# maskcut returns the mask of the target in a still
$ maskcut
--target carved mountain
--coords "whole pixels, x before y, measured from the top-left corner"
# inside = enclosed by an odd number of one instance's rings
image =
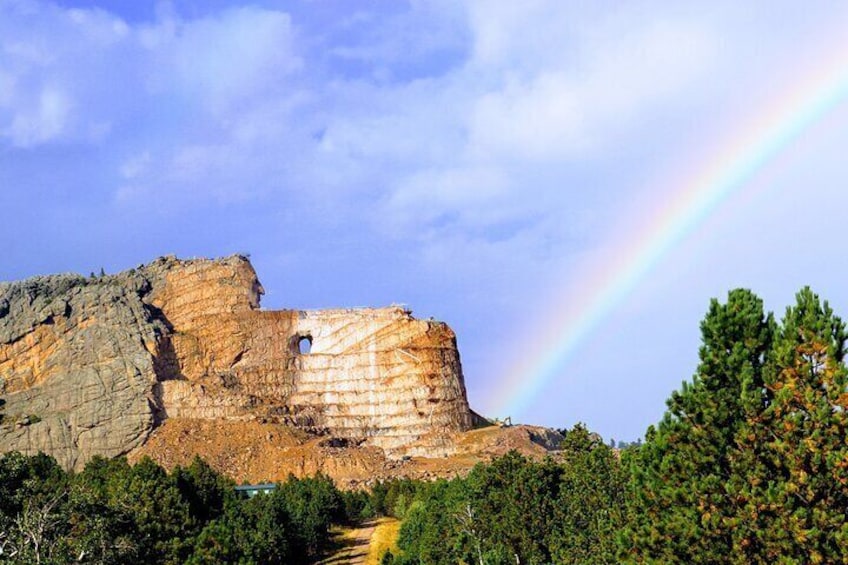
[[[166,464],[182,463],[196,453],[217,460],[218,466],[234,476],[275,478],[284,471],[299,474],[322,470],[338,477],[375,476],[376,470],[405,465],[410,456],[445,457],[487,451],[480,446],[471,449],[462,434],[484,421],[469,409],[454,332],[443,322],[417,320],[404,308],[264,311],[258,307],[263,288],[250,262],[241,255],[217,260],[165,258],[113,276],[56,275],[0,284],[0,451],[48,452],[68,468],[80,469],[92,456],[149,455]],[[546,441],[536,441],[528,430],[528,442],[517,442],[531,451]],[[246,456],[242,445],[263,452]],[[238,466],[227,456],[242,457]]]

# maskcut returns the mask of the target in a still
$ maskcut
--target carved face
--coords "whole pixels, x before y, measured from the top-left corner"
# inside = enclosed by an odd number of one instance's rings
[[[249,295],[250,306],[255,309],[259,309],[260,305],[261,296],[265,294],[264,289],[257,277],[254,281],[251,288],[250,297]]]

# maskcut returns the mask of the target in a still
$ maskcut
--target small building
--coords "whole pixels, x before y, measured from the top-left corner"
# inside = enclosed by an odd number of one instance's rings
[[[277,488],[277,484],[273,483],[261,483],[263,484],[249,485],[240,485],[235,487],[235,491],[239,494],[243,494],[250,498],[260,493],[265,494],[269,493]]]

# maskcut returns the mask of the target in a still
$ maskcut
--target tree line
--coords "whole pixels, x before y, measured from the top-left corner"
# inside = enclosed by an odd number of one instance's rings
[[[53,458],[43,454],[28,457],[12,451],[0,458],[0,561],[15,563],[96,563],[100,564],[153,563],[175,564],[250,563],[310,563],[329,546],[329,527],[349,520],[345,513],[345,497],[329,478],[320,475],[305,479],[291,478],[269,494],[249,497],[237,495],[232,481],[219,474],[198,458],[187,467],[178,467],[169,473],[148,458],[130,466],[125,458],[109,459],[94,457],[80,473],[66,473]]]
[[[748,290],[732,290],[724,303],[713,300],[701,325],[700,362],[695,375],[670,396],[664,419],[647,430],[645,440],[616,453],[579,426],[566,435],[563,462],[532,462],[512,454],[487,466],[479,466],[466,478],[421,487],[405,519],[399,539],[403,555],[386,559],[396,563],[561,564],[788,564],[848,563],[848,371],[845,364],[846,326],[827,303],[805,287],[779,322],[764,309],[762,300]]]
[[[467,476],[432,482],[397,480],[377,484],[368,491],[340,492],[328,478],[291,479],[268,495],[245,499],[236,496],[232,484],[199,460],[168,473],[148,459],[132,467],[124,460],[93,459],[80,474],[65,474],[50,457],[7,454],[0,461],[0,559],[17,562],[274,563],[311,563],[330,547],[329,527],[383,514],[402,519],[397,555],[386,553],[383,564],[681,564],[765,564],[848,563],[848,395],[845,359],[846,327],[828,304],[805,287],[779,321],[765,311],[761,300],[749,290],[732,290],[724,302],[713,300],[701,325],[700,361],[694,376],[671,394],[663,420],[648,429],[644,440],[616,450],[581,425],[565,431],[562,454],[558,459],[530,460],[514,452],[473,469]]]

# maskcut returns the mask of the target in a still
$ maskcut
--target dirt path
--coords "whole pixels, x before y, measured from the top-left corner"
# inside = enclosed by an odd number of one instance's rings
[[[340,546],[339,550],[329,557],[319,562],[319,565],[360,565],[364,564],[369,551],[371,538],[377,525],[377,520],[370,520],[353,529],[343,531],[339,538],[338,542]]]

